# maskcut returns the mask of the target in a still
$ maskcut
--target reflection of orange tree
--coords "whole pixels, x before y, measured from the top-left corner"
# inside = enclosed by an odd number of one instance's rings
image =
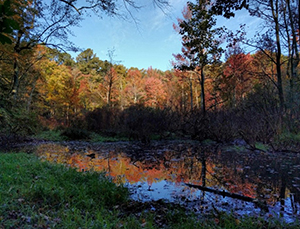
[[[247,168],[243,165],[238,165],[229,153],[222,157],[222,155],[216,155],[221,158],[218,159],[219,163],[215,163],[211,157],[201,157],[197,158],[197,155],[187,152],[183,157],[178,157],[178,152],[166,152],[153,157],[156,160],[138,161],[133,163],[128,155],[110,152],[109,155],[105,154],[101,155],[95,151],[89,150],[88,154],[79,151],[75,151],[71,154],[68,147],[55,144],[45,144],[37,147],[37,154],[43,159],[52,162],[65,164],[71,167],[75,167],[80,171],[92,170],[97,171],[106,171],[108,175],[114,177],[117,182],[123,182],[135,183],[139,181],[146,182],[151,186],[153,183],[165,180],[177,183],[185,182],[197,185],[206,185],[208,187],[215,187],[224,188],[229,192],[239,194],[253,198],[264,196],[269,204],[277,202],[279,198],[285,198],[290,191],[297,193],[297,186],[293,186],[293,183],[285,183],[285,175],[279,177],[277,173],[269,172],[270,168],[274,168],[281,163],[272,158],[273,165],[268,167],[268,169],[263,169],[253,166]],[[288,167],[283,174],[287,174],[290,170]],[[294,197],[296,202],[299,198],[296,194]],[[271,162],[265,160],[265,164],[269,165]],[[248,160],[246,164],[255,164]],[[92,154],[96,158],[91,158]],[[203,179],[207,182],[204,184]]]
[[[174,161],[170,160],[168,171],[169,177],[168,175],[168,180],[170,180],[176,183],[184,182],[187,183],[191,183],[199,185],[203,185],[203,181],[200,179],[204,176],[202,176],[203,168],[203,162],[206,165],[206,172],[205,177],[208,182],[205,183],[210,186],[210,182],[212,179],[212,173],[214,165],[211,160],[208,159],[204,162],[201,159],[197,159],[196,157],[189,157],[191,158],[186,158],[183,160],[178,160]]]
[[[228,191],[242,194],[254,198],[262,198],[269,204],[277,203],[279,198],[285,199],[290,191],[288,188],[288,171],[290,171],[289,167],[284,167],[283,160],[281,157],[270,157],[256,155],[256,157],[244,156],[242,162],[238,162],[234,159],[233,154],[225,154],[219,155],[218,161],[221,163],[218,163],[219,171],[217,171],[215,176],[219,180]]]
[[[51,143],[53,144],[42,144],[38,146],[36,150],[36,154],[43,160],[46,160],[50,162],[60,163],[62,164],[66,163],[68,159],[68,155],[67,155],[69,151],[68,147],[67,147]]]
[[[243,173],[243,169],[238,167],[235,171],[231,168],[226,166],[224,166],[219,170],[221,171],[216,172],[214,176],[215,176],[217,180],[222,181],[222,186],[232,193],[237,193],[248,197],[255,198],[256,198],[256,193],[257,185],[255,184],[260,183],[260,181],[258,177],[257,177],[255,182],[251,182],[247,179],[243,178],[246,176]]]
[[[119,155],[118,157],[111,159],[109,163],[110,169],[109,174],[111,175],[110,176],[118,178],[122,183],[125,183],[127,180],[129,183],[133,183],[138,181],[141,177],[141,169],[131,163],[131,160],[127,157]]]
[[[185,182],[190,182],[194,184],[201,184],[202,161],[193,157],[187,157],[184,159],[181,158],[177,159],[178,154],[169,152],[165,154],[165,159],[153,162],[140,162],[132,163],[130,158],[123,154],[115,154],[112,152],[107,156],[97,155],[97,151],[89,150],[88,154],[96,154],[97,156],[93,160],[82,152],[78,152],[74,151],[71,155],[67,147],[56,144],[46,144],[44,145],[40,145],[37,150],[39,155],[46,160],[59,163],[62,163],[72,167],[78,168],[78,171],[85,171],[89,170],[100,171],[106,171],[111,176],[116,178],[119,182],[123,182],[135,183],[139,181],[147,181],[149,185],[164,179],[177,183],[184,181]],[[206,177],[207,181],[206,184],[210,185],[212,171],[214,166],[210,160],[206,160],[206,168],[207,172]]]
[[[89,170],[100,171],[105,171],[112,177],[116,178],[119,182],[123,182],[135,183],[139,181],[146,181],[150,186],[153,182],[157,182],[166,179],[175,182],[180,182],[183,180],[188,181],[194,177],[199,180],[201,169],[201,164],[194,158],[187,161],[179,160],[170,161],[171,167],[166,171],[163,161],[153,163],[153,164],[138,162],[134,164],[132,163],[130,158],[124,155],[109,155],[112,157],[107,157],[97,156],[96,158],[92,159],[81,152],[75,152],[70,155],[67,147],[54,144],[52,145],[45,145],[39,148],[40,155],[47,160],[59,163],[63,163],[71,167],[78,168],[78,171],[85,171]],[[193,170],[187,166],[191,163],[194,164]],[[90,149],[89,154],[96,153]],[[166,175],[172,173],[172,176]],[[193,163],[189,161],[193,159]]]
[[[77,153],[73,153],[70,157],[68,161],[67,160],[67,164],[71,166],[71,167],[75,167],[78,168],[79,171],[83,171],[92,170],[90,169],[94,168],[93,163],[90,158]]]
[[[165,179],[165,170],[162,170],[153,168],[153,169],[147,171],[146,176],[147,182],[150,187],[152,184],[162,180]]]
[[[120,182],[125,183],[123,182],[135,183],[139,181],[146,181],[150,185],[155,182],[165,179],[176,183],[185,182],[201,185],[203,185],[203,173],[203,162],[206,166],[206,172],[205,176],[206,182],[206,186],[220,185],[215,180],[223,180],[225,185],[229,192],[239,193],[251,197],[255,196],[255,186],[241,178],[240,174],[226,167],[214,174],[216,165],[208,158],[204,161],[195,157],[187,157],[183,159],[177,159],[176,154],[172,155],[169,153],[167,161],[168,161],[167,170],[166,167],[166,158],[158,161],[145,163],[140,162],[132,163],[130,158],[122,154],[116,155],[112,152],[108,158],[100,155],[93,159],[82,153],[76,152],[70,155],[67,147],[54,144],[48,144],[46,145],[41,145],[38,149],[39,155],[49,161],[66,164],[72,167],[78,168],[79,171],[85,171],[89,170],[100,171],[105,171],[112,177],[116,178]],[[97,152],[89,150],[89,154],[93,153],[97,154]]]
[[[78,154],[73,154],[73,159],[69,161],[71,166],[79,167],[81,172],[83,167],[85,171],[87,168],[88,170],[92,169],[95,171],[106,171],[108,175],[116,179],[118,182],[125,183],[126,181],[130,183],[134,183],[142,179],[143,170],[139,166],[132,164],[130,158],[123,155],[114,155],[112,154],[108,157],[103,157],[99,156],[94,159],[89,159],[91,158]],[[96,153],[91,151],[88,153]]]

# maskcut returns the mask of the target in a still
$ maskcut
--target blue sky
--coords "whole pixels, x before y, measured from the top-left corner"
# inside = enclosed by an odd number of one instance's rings
[[[175,32],[172,24],[177,22],[177,17],[182,18],[182,11],[187,1],[185,0],[170,0],[170,7],[163,12],[159,7],[154,7],[151,0],[144,1],[139,1],[144,7],[137,11],[132,9],[132,13],[137,20],[137,24],[131,19],[125,20],[121,18],[104,16],[100,18],[93,16],[87,18],[81,23],[81,27],[77,27],[73,29],[75,37],[70,37],[70,40],[83,49],[91,48],[98,57],[103,60],[108,59],[108,50],[114,50],[114,61],[118,62],[128,68],[133,67],[148,69],[150,66],[164,71],[172,68],[171,61],[173,58],[172,54],[180,53],[181,49],[181,36]],[[245,17],[246,13],[241,11],[234,19],[228,20],[221,18],[218,23],[221,27],[224,25],[232,29],[238,29],[240,23],[244,23],[249,22],[249,17]],[[75,57],[80,53],[71,53]],[[254,29],[253,25],[249,25],[252,31]]]

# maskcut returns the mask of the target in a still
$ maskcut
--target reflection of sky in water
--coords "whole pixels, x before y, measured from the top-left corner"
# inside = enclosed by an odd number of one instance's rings
[[[138,182],[132,185],[127,185],[130,189],[132,193],[132,198],[136,200],[145,201],[164,199],[173,202],[177,202],[181,197],[183,201],[187,199],[191,201],[197,199],[199,195],[199,191],[193,191],[185,185],[183,183],[177,184],[164,180],[162,181],[156,182],[149,186],[147,182]]]
[[[237,215],[253,215],[251,216],[263,215],[259,207],[252,203],[228,197],[226,197],[188,187],[183,183],[176,184],[172,182],[164,180],[154,183],[150,186],[145,182],[139,182],[132,184],[126,183],[125,186],[129,188],[131,192],[131,197],[132,199],[145,202],[154,200],[155,201],[162,199],[171,202],[178,203],[191,209],[195,212],[201,213],[205,211],[208,212],[212,210],[212,202],[219,211],[233,212]],[[288,222],[293,222],[295,218],[292,209],[290,198],[285,199],[284,210],[278,201],[275,206],[269,207],[269,213],[265,214],[269,217],[270,216],[277,218],[283,217]]]

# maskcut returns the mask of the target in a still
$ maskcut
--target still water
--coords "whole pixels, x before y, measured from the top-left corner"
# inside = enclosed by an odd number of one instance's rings
[[[260,215],[264,217],[270,217],[281,218],[288,221],[300,219],[300,155],[295,154],[281,153],[244,152],[239,150],[222,149],[217,147],[206,147],[200,146],[195,143],[179,143],[173,142],[153,143],[150,148],[135,144],[123,143],[90,144],[75,142],[70,142],[63,144],[42,144],[37,147],[36,152],[42,159],[76,168],[82,172],[90,170],[99,171],[104,171],[114,182],[123,184],[131,190],[131,197],[136,200],[147,201],[163,199],[167,201],[178,203],[197,213],[205,214],[215,210],[232,212],[236,215]],[[222,191],[229,195],[222,195]],[[195,186],[190,188],[189,184]]]

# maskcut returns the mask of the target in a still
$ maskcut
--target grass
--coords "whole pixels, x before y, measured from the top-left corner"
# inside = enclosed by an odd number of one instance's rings
[[[11,153],[9,154],[0,154],[0,166],[1,170],[0,179],[0,228],[128,228],[132,229],[139,228],[249,228],[299,228],[299,225],[289,225],[278,222],[269,221],[265,221],[261,219],[247,218],[241,220],[231,215],[225,214],[212,215],[209,217],[201,218],[186,214],[185,210],[175,205],[166,204],[162,202],[157,203],[145,204],[129,200],[129,194],[127,189],[121,186],[117,186],[102,174],[94,172],[89,172],[79,173],[74,169],[47,162],[41,162],[36,156],[22,153]],[[155,206],[156,210],[152,212],[150,206]]]
[[[276,138],[274,144],[278,146],[282,146],[286,148],[298,148],[300,143],[300,135],[299,133],[297,134],[289,132],[285,132],[280,135],[279,135],[277,139]]]
[[[63,141],[68,139],[66,137],[61,135],[62,133],[62,131],[56,130],[47,130],[45,131],[39,132],[39,133],[33,136],[35,138],[44,140],[55,141]]]
[[[90,136],[90,142],[111,142],[124,141],[128,141],[128,138],[126,137],[114,137],[104,136],[96,133],[92,133]]]
[[[127,137],[126,134],[117,134],[116,132],[115,136],[108,136],[106,133],[100,134],[93,132],[86,131],[78,129],[69,129],[68,132],[72,132],[78,136],[78,138],[76,139],[72,139],[72,137],[68,137],[65,133],[67,131],[57,130],[48,130],[42,131],[39,133],[33,136],[34,138],[43,140],[56,141],[77,140],[82,140],[92,142],[112,142],[125,141],[129,141],[128,135]],[[161,140],[161,136],[157,134],[158,135],[151,135],[150,138],[152,140]],[[173,140],[171,139],[176,139],[175,135],[174,134],[170,134],[166,139]]]
[[[258,150],[265,151],[265,152],[269,151],[269,146],[260,142],[256,142],[255,145],[255,146]]]
[[[47,162],[40,162],[36,156],[21,153],[19,154],[1,154],[0,161],[1,173],[0,180],[1,184],[0,189],[0,225],[6,228],[25,228],[46,227],[73,228],[71,226],[87,228],[94,228],[96,224],[99,226],[106,224],[107,219],[111,222],[120,220],[112,215],[114,215],[112,210],[114,206],[127,201],[128,194],[128,190],[111,182],[101,174],[93,172],[83,173],[76,172],[76,170],[59,165],[54,165]],[[111,217],[115,218],[110,220]]]
[[[70,139],[66,136],[64,136],[63,131],[59,130],[46,130],[48,131],[43,131],[33,136],[34,138],[39,139],[53,141],[57,142],[58,141],[62,141],[71,140],[73,139]],[[82,139],[92,142],[112,142],[123,141],[121,140],[127,141],[128,139],[129,138],[115,137],[111,137],[103,136],[99,134],[91,132],[89,135],[88,139]]]
[[[43,131],[33,136],[33,137],[37,139],[53,141],[58,141],[73,140],[75,139],[71,139],[64,135],[64,131],[58,130],[46,130],[48,131]],[[87,135],[88,133],[88,138],[83,138],[86,136],[82,136],[84,137],[80,140],[83,140],[91,142],[109,142],[126,141],[129,139],[125,137],[113,137],[101,135],[93,132],[86,132]],[[78,140],[81,138],[77,139]]]

